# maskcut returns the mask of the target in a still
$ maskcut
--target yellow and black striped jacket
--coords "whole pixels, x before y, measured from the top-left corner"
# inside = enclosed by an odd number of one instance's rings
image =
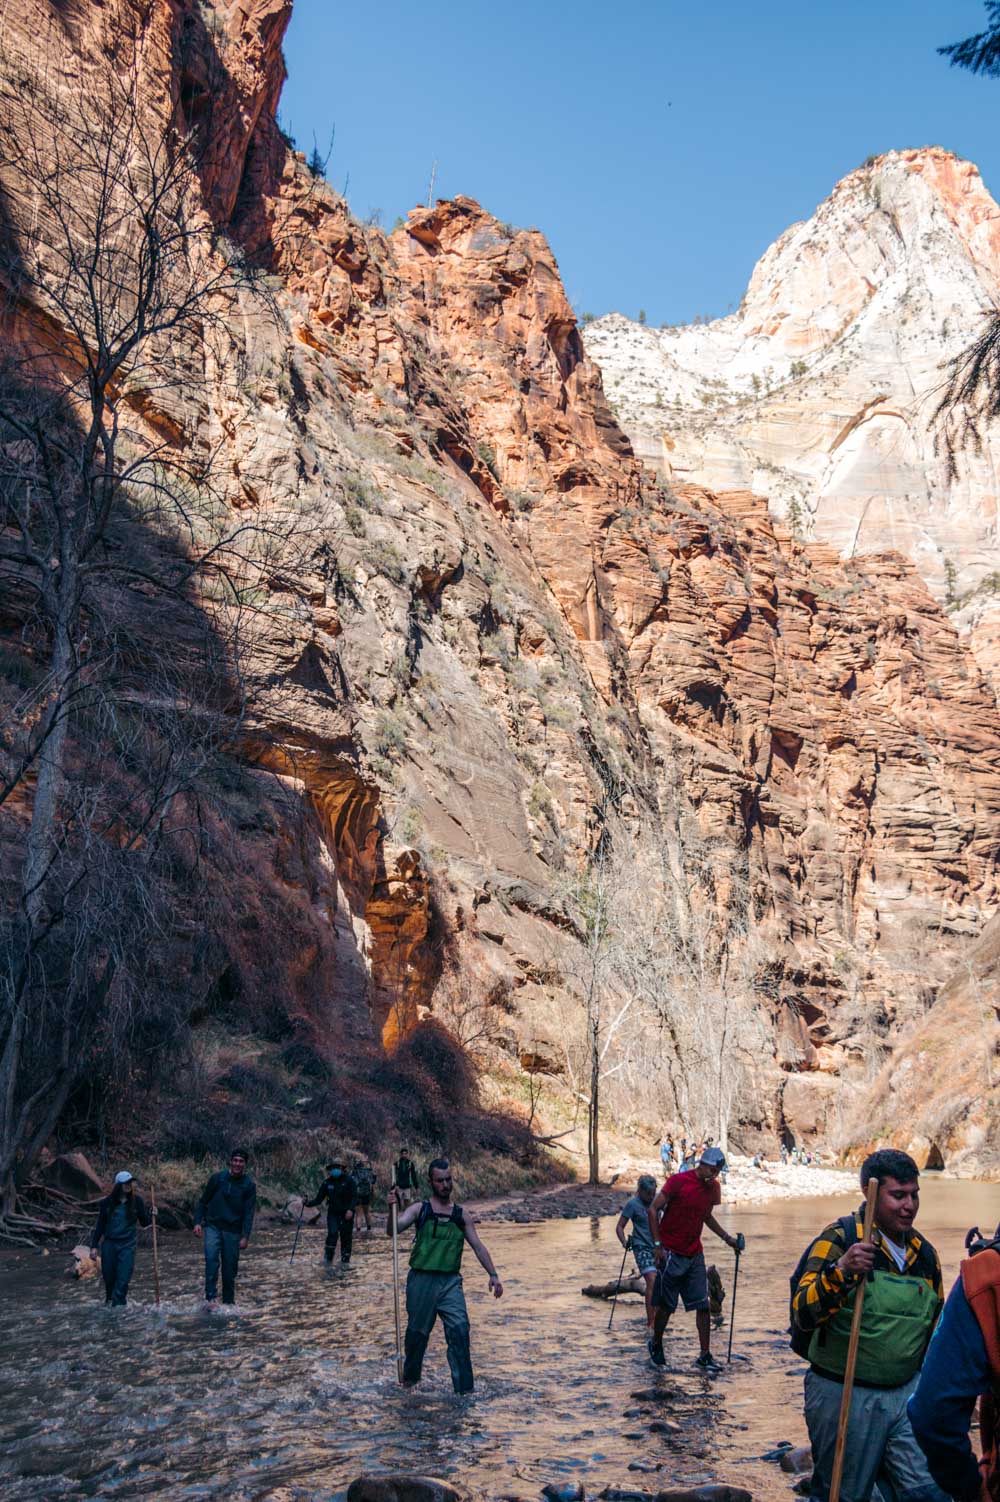
[[[795,1323],[804,1331],[813,1330],[833,1316],[845,1302],[858,1281],[856,1277],[842,1271],[835,1265],[847,1248],[847,1241],[840,1223],[835,1222],[825,1228],[810,1247],[805,1267],[793,1296],[792,1307]],[[907,1239],[904,1273],[915,1269],[942,1303],[944,1296],[940,1260],[934,1247],[914,1230]],[[900,1269],[891,1254],[882,1244],[877,1227],[872,1235],[876,1248],[874,1270],[899,1274]],[[856,1215],[856,1239],[861,1241],[863,1233],[863,1212]]]

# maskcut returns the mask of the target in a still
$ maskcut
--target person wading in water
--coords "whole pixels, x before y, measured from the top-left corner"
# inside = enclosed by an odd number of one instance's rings
[[[439,1315],[445,1328],[448,1361],[455,1393],[469,1393],[474,1387],[470,1348],[470,1328],[460,1268],[466,1241],[489,1276],[489,1287],[498,1300],[504,1290],[489,1252],[461,1207],[452,1203],[453,1180],[448,1160],[440,1157],[429,1165],[431,1199],[405,1208],[398,1216],[398,1230],[416,1225],[406,1289],[407,1327],[405,1337],[404,1386],[420,1382],[425,1349],[436,1319]],[[390,1191],[389,1205],[398,1204],[398,1191]],[[392,1235],[391,1207],[387,1235]]]
[[[240,1253],[247,1246],[253,1223],[256,1203],[256,1185],[247,1171],[247,1153],[241,1148],[231,1154],[228,1168],[211,1176],[195,1207],[193,1234],[204,1238],[206,1303],[213,1308],[217,1302],[217,1288],[221,1261],[223,1304],[235,1305],[235,1289]]]
[[[645,1300],[648,1329],[652,1329],[654,1316],[653,1305],[653,1290],[656,1279],[655,1245],[650,1235],[648,1220],[648,1211],[656,1192],[656,1182],[651,1175],[641,1175],[638,1180],[636,1194],[630,1198],[622,1208],[615,1230],[619,1242],[624,1249],[627,1244],[627,1227],[630,1222],[632,1226],[631,1238],[633,1255],[639,1274],[645,1279]]]
[[[413,1203],[418,1183],[418,1176],[416,1167],[405,1148],[400,1150],[400,1155],[395,1165],[395,1184],[398,1191],[396,1202],[400,1208],[405,1209]]]
[[[934,1483],[907,1416],[907,1400],[915,1390],[922,1360],[943,1303],[940,1261],[934,1248],[915,1231],[914,1223],[919,1204],[918,1168],[911,1156],[885,1148],[868,1156],[859,1174],[863,1190],[873,1178],[879,1182],[872,1242],[863,1241],[864,1208],[827,1226],[808,1249],[791,1299],[793,1349],[803,1349],[811,1367],[805,1376],[805,1416],[815,1462],[810,1495],[817,1502],[827,1502],[833,1471],[855,1294],[861,1280],[867,1277],[842,1477],[842,1496],[849,1502],[869,1502],[876,1485],[883,1496],[913,1502],[945,1502],[945,1495]]]
[[[370,1232],[372,1227],[371,1214],[371,1205],[374,1188],[377,1181],[376,1173],[366,1161],[360,1160],[355,1164],[352,1174],[357,1188],[356,1224],[363,1214],[366,1232]]]
[[[327,1165],[327,1177],[312,1200],[305,1202],[305,1208],[315,1208],[327,1199],[327,1233],[324,1252],[325,1261],[332,1264],[339,1237],[341,1248],[341,1261],[345,1266],[350,1262],[353,1241],[354,1213],[357,1200],[357,1187],[353,1176],[346,1172],[344,1164],[338,1160]]]
[[[648,1343],[651,1362],[658,1367],[666,1365],[662,1342],[667,1322],[682,1298],[686,1312],[694,1309],[701,1351],[695,1365],[710,1372],[721,1368],[710,1352],[711,1317],[706,1267],[700,1233],[705,1225],[733,1249],[738,1241],[715,1220],[712,1212],[721,1200],[721,1190],[717,1180],[726,1162],[723,1152],[717,1147],[706,1147],[694,1169],[671,1175],[648,1208],[648,1227],[656,1249],[657,1278],[653,1299],[655,1307],[653,1331]]]
[[[907,1409],[913,1433],[927,1461],[932,1477],[947,1495],[962,1502],[973,1502],[1000,1497],[1000,1246],[1000,1239],[970,1244],[972,1232],[965,1245],[972,1254],[960,1264],[960,1274],[949,1295],[926,1355],[915,1392],[908,1400]],[[983,1458],[976,1459],[969,1432],[977,1399],[979,1403],[979,1436]]]
[[[137,1226],[148,1227],[151,1223],[151,1215],[143,1200],[135,1191],[135,1180],[127,1170],[116,1174],[112,1193],[100,1202],[98,1218],[91,1240],[90,1255],[96,1261],[100,1247],[101,1271],[105,1286],[106,1304],[116,1307],[125,1306],[134,1266],[137,1241]]]

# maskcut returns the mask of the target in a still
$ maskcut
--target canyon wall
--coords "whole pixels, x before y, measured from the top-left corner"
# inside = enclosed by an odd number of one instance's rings
[[[909,559],[970,636],[989,675],[995,666],[997,535],[997,428],[988,423],[978,440],[958,424],[956,445],[950,446],[937,412],[950,365],[981,333],[1000,296],[1000,211],[972,164],[935,147],[886,153],[845,177],[810,219],[786,229],[758,262],[738,311],[716,321],[679,328],[649,329],[612,313],[584,331],[589,351],[602,365],[612,402],[639,455],[668,478],[719,487],[746,486],[768,496],[772,511],[800,535],[830,543],[845,559],[891,547]]]
[[[356,1055],[394,1049],[428,1015],[460,1028],[461,998],[499,998],[479,1052],[501,1096],[545,1069],[568,1121],[578,1109],[587,929],[568,894],[600,850],[612,810],[618,839],[698,878],[696,845],[720,865],[744,873],[747,924],[758,944],[750,985],[767,1037],[733,1128],[748,1143],[784,1130],[803,1140],[849,1139],[851,1093],[869,1082],[895,1041],[922,1024],[996,909],[1000,839],[1000,713],[984,676],[916,569],[883,532],[848,559],[777,524],[741,470],[715,491],[646,469],[609,406],[543,235],[502,225],[468,197],[415,210],[392,236],[362,225],[280,134],[274,113],[284,71],[279,47],[291,0],[122,0],[116,8],[20,0],[5,11],[6,45],[43,49],[54,75],[81,77],[96,88],[123,35],[135,36],[150,132],[176,111],[218,146],[203,156],[200,203],[207,254],[221,236],[267,279],[278,313],[246,323],[252,381],[212,376],[208,401],[163,410],[155,379],[131,398],[152,431],[223,454],[234,507],[303,520],[297,567],[269,575],[254,634],[241,758],[277,790],[273,818],[246,830],[240,892],[258,890],[252,946],[220,930],[209,973],[191,976],[193,1018],[207,1015],[238,956],[242,994],[254,992],[258,965],[281,963],[283,1004],[299,1035],[349,1069]],[[683,1056],[651,1019],[636,1097],[646,1127],[679,1114]],[[969,537],[988,550],[991,534],[969,501]],[[860,271],[843,293],[841,318],[859,297]],[[644,938],[641,902],[626,941]],[[184,357],[208,370],[208,351],[192,347]]]

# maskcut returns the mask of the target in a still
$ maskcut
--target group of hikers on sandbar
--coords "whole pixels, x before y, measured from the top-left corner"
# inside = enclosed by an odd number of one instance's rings
[[[971,1233],[958,1278],[945,1302],[940,1258],[917,1229],[919,1170],[910,1155],[884,1148],[867,1157],[859,1172],[865,1203],[823,1228],[803,1252],[790,1277],[789,1330],[791,1350],[806,1360],[804,1412],[812,1453],[810,1496],[818,1502],[868,1502],[877,1488],[883,1502],[1000,1500],[1000,1475],[994,1393],[1000,1393],[1000,1238],[986,1241]],[[740,1257],[747,1243],[717,1222],[725,1154],[712,1144],[702,1146],[696,1162],[661,1183],[644,1174],[617,1219],[616,1234],[644,1282],[648,1358],[656,1369],[666,1366],[663,1333],[679,1304],[695,1314],[700,1350],[694,1364],[708,1377],[723,1368],[711,1351],[709,1276],[700,1235],[706,1226]],[[420,1177],[408,1153],[402,1152],[394,1170],[386,1233],[414,1230],[406,1288],[406,1326],[399,1376],[407,1387],[419,1383],[430,1334],[440,1318],[455,1393],[474,1391],[469,1318],[463,1289],[462,1258],[467,1244],[487,1274],[490,1292],[499,1300],[504,1285],[471,1215],[455,1202],[451,1165],[443,1156],[427,1165],[428,1198],[416,1199]],[[223,1303],[234,1303],[239,1257],[251,1234],[257,1195],[245,1149],[235,1150],[226,1169],[211,1176],[196,1204],[194,1230],[204,1241],[206,1303],[214,1306],[221,1268]],[[136,1230],[153,1218],[129,1173],[122,1171],[100,1209],[91,1247],[100,1253],[108,1303],[124,1305],[135,1258]],[[373,1182],[334,1161],[309,1206],[327,1205],[326,1262],[340,1245],[342,1261],[350,1261],[354,1215],[370,1201]],[[977,1462],[968,1433],[977,1399],[984,1455]]]

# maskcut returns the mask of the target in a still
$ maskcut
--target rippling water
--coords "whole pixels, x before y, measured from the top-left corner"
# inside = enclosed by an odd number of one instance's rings
[[[782,1440],[805,1443],[800,1401],[802,1368],[786,1347],[788,1275],[810,1235],[860,1197],[789,1201],[752,1209],[723,1206],[723,1221],[749,1238],[740,1273],[733,1366],[712,1380],[692,1368],[697,1349],[693,1316],[677,1315],[666,1340],[668,1368],[658,1375],[645,1358],[645,1320],[638,1300],[621,1301],[609,1335],[607,1305],[580,1298],[581,1284],[614,1278],[621,1261],[612,1218],[482,1228],[506,1284],[502,1302],[491,1299],[477,1263],[465,1255],[478,1391],[465,1399],[452,1395],[440,1326],[431,1338],[422,1388],[405,1393],[396,1385],[390,1243],[381,1233],[357,1238],[351,1267],[323,1267],[321,1231],[306,1229],[290,1268],[291,1229],[263,1229],[242,1258],[238,1313],[200,1312],[201,1248],[187,1233],[161,1236],[162,1306],[152,1306],[151,1253],[141,1244],[130,1304],[125,1311],[106,1311],[99,1282],[73,1283],[62,1277],[63,1257],[4,1254],[0,1314],[0,1490],[6,1502],[54,1502],[61,1498],[268,1499],[309,1502],[332,1497],[364,1469],[451,1476],[487,1494],[534,1497],[547,1480],[581,1480],[592,1493],[609,1484],[655,1490],[673,1482],[731,1480],[770,1502],[790,1498],[791,1479],[755,1457]],[[992,1224],[1000,1213],[1000,1188],[930,1180],[919,1225],[939,1247],[950,1283],[968,1223]],[[715,1255],[731,1296],[732,1254],[708,1235],[705,1248]],[[653,1387],[671,1394],[666,1404],[634,1396]],[[651,1433],[650,1422],[677,1426]],[[724,1331],[713,1346],[724,1357]]]

